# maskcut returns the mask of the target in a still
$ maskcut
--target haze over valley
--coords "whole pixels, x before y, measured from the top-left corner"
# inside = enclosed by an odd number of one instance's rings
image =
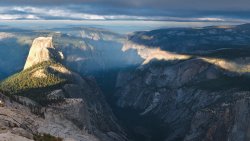
[[[103,1],[97,0],[92,1],[84,0],[57,0],[53,1],[45,0],[30,1],[18,0],[0,1],[0,141],[246,141],[250,140],[249,134],[250,126],[249,116],[250,106],[250,29],[248,9],[250,3],[245,0],[240,0],[236,3],[232,0],[221,0],[202,3],[196,0],[191,0],[192,5],[185,3],[181,0],[159,0],[117,1],[107,0]]]

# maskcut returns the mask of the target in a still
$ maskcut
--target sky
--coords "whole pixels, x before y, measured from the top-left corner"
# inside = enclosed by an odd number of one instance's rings
[[[228,21],[248,21],[250,18],[250,0],[0,0],[0,20],[147,20],[170,21],[213,21],[217,22]]]

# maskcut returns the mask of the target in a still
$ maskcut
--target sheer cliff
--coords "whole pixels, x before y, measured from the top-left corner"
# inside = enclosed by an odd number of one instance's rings
[[[19,135],[23,132],[28,135],[28,139],[32,139],[37,135],[49,134],[64,139],[69,139],[79,141],[89,140],[118,141],[127,140],[126,135],[118,123],[100,90],[94,80],[90,78],[84,78],[65,67],[60,61],[63,56],[53,45],[53,41],[51,37],[39,37],[34,40],[23,71],[20,72],[6,79],[0,83],[0,91],[7,96],[1,96],[1,99],[4,103],[0,110],[1,134]],[[18,129],[18,134],[13,131]],[[11,122],[11,126],[7,124]]]
[[[138,53],[145,60],[143,64],[135,69],[120,72],[117,78],[115,97],[114,101],[117,115],[126,122],[131,131],[137,135],[137,140],[193,141],[198,141],[202,140],[207,141],[213,140],[220,141],[225,141],[230,140],[235,141],[240,140],[245,141],[249,140],[248,133],[250,126],[248,123],[249,113],[249,101],[250,91],[249,87],[250,79],[249,75],[250,71],[249,66],[250,59],[248,46],[244,46],[248,41],[249,27],[246,25],[232,27],[210,27],[198,29],[170,29],[136,33],[130,37],[124,46],[124,50],[129,49],[135,49]],[[243,30],[245,34],[243,36],[237,37]],[[179,39],[178,45],[174,44],[176,40],[171,39]],[[130,113],[123,118],[123,112]],[[202,45],[203,39],[206,44],[212,47]],[[236,39],[241,38],[241,40]]]

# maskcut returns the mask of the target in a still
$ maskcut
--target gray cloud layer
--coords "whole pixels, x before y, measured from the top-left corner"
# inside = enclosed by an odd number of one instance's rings
[[[48,6],[49,5],[60,5],[83,4],[104,5],[116,6],[125,7],[150,7],[166,9],[187,9],[192,10],[190,9],[211,10],[234,10],[248,10],[250,5],[250,1],[248,0],[0,0],[0,4],[9,5],[44,5]]]
[[[120,16],[120,19],[124,18],[139,19],[144,19],[150,17],[154,19],[159,19],[182,18],[231,18],[246,19],[250,19],[250,0],[0,0],[0,14],[5,15],[5,17],[13,15],[19,15],[20,17],[25,19],[24,15],[37,18],[43,18],[54,19],[58,18],[85,19],[91,19],[94,15],[103,17],[96,17],[96,19],[102,18],[109,19],[117,18],[116,16]],[[79,16],[67,17],[67,13],[62,14],[58,13],[55,16],[51,15],[57,11],[55,10],[61,11],[60,10],[72,13]],[[56,11],[50,11],[50,14],[42,15],[44,9],[46,13],[46,9],[53,10]],[[38,10],[31,9],[27,9],[27,7],[32,7]],[[15,9],[14,7],[19,7],[19,9]]]

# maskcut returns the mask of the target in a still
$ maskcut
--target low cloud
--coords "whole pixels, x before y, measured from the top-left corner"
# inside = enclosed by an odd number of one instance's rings
[[[0,14],[0,20],[41,20],[41,18],[37,16],[30,14],[25,15],[15,14]]]
[[[246,20],[250,18],[249,16],[243,17],[244,14],[237,13],[236,15],[242,15],[240,16],[229,16],[222,12],[221,14],[217,15],[213,13],[206,12],[204,11],[197,14],[191,11],[187,12],[184,12],[186,14],[179,14],[183,12],[168,12],[165,13],[161,11],[157,11],[153,14],[149,11],[145,9],[138,9],[138,14],[133,14],[133,9],[127,9],[125,13],[123,10],[115,12],[108,12],[105,8],[101,8],[95,7],[100,10],[95,10],[95,12],[91,11],[93,7],[86,5],[82,8],[79,6],[71,5],[69,6],[45,6],[41,7],[35,6],[0,6],[0,20],[61,20],[118,20],[149,20],[172,21],[196,21],[221,22],[234,21],[241,22]],[[113,10],[117,10],[115,7]]]
[[[67,9],[59,8],[50,9],[50,8],[27,7],[0,7],[0,15],[1,15],[0,19],[35,19],[33,20],[40,19],[59,19],[86,20],[108,20],[121,19],[125,19],[144,20],[142,19],[146,20],[149,18],[147,17],[140,16],[120,15],[103,15],[84,13],[78,12]]]

